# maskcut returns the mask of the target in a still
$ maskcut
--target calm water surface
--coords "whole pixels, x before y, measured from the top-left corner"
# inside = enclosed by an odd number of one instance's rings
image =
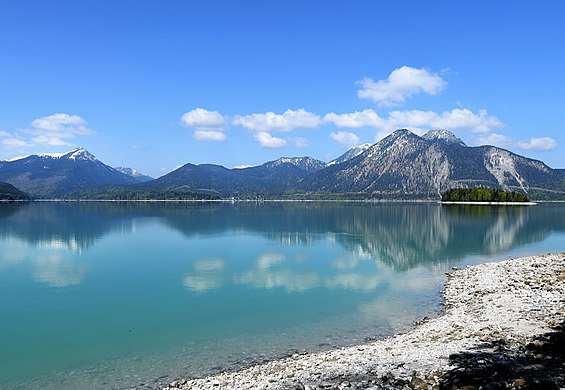
[[[312,351],[359,343],[406,329],[417,318],[440,311],[439,293],[450,267],[516,256],[565,251],[565,204],[518,207],[442,206],[435,204],[291,203],[237,204],[151,203],[87,203],[34,203],[0,204],[0,389],[116,389],[134,386],[149,387],[181,377],[198,376],[304,350]]]

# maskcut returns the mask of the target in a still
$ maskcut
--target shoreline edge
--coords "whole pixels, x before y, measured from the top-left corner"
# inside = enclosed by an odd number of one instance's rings
[[[565,319],[565,253],[524,257],[470,266],[450,272],[442,294],[444,310],[438,317],[421,320],[409,331],[365,344],[309,354],[292,356],[239,370],[191,380],[180,379],[159,388],[163,390],[184,389],[393,389],[473,389],[486,384],[491,388],[529,388],[533,386],[550,389],[559,389],[565,387],[565,366],[563,362]]]

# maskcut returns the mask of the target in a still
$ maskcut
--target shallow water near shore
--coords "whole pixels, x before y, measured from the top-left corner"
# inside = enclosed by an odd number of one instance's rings
[[[117,389],[137,386],[150,388],[179,377],[199,376],[304,350],[311,351],[361,343],[409,328],[414,320],[440,311],[439,291],[451,267],[517,256],[563,251],[565,236],[565,204],[541,204],[534,206],[473,206],[406,203],[212,203],[87,203],[0,204],[0,388],[12,389]]]

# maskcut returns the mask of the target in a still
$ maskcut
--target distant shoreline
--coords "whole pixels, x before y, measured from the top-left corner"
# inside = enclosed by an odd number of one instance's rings
[[[504,205],[515,206],[519,206],[523,205],[528,206],[537,204],[537,202],[491,202],[471,201],[440,201],[439,203],[447,205],[467,205],[465,204],[474,205],[501,205],[506,206]]]
[[[0,200],[0,203],[27,203],[34,202],[41,203],[56,202],[65,203],[82,202],[87,203],[91,202],[124,203],[132,202],[141,203],[242,203],[322,203],[417,203],[432,203],[444,205],[478,205],[509,206],[531,206],[543,203],[565,203],[565,200],[540,200],[529,202],[468,202],[460,201],[456,202],[450,201],[442,201],[435,199],[352,199],[34,199],[30,200]]]
[[[414,199],[372,199],[368,200],[354,199],[34,199],[32,200],[15,200],[6,202],[36,202],[40,203],[57,202],[65,203],[78,202],[97,202],[120,203],[137,202],[141,203],[145,202],[152,203],[162,202],[173,203],[270,203],[282,203],[286,202],[291,203],[297,203],[301,202],[310,203],[438,203],[438,200]]]
[[[206,203],[226,203],[251,202],[255,203],[270,202],[306,202],[313,203],[317,202],[340,203],[434,203],[450,205],[450,204],[493,205],[535,205],[539,203],[560,203],[565,202],[560,200],[527,202],[486,202],[444,201],[433,199],[245,199],[240,199],[43,199],[21,200],[0,200],[3,202],[62,202],[117,202],[183,202]]]
[[[448,387],[478,386],[490,383],[507,383],[514,387],[540,386],[544,388],[559,388],[565,386],[565,368],[558,353],[565,338],[565,253],[525,257],[467,267],[450,273],[442,294],[445,310],[437,318],[420,320],[414,329],[372,343],[310,354],[295,354],[288,358],[257,365],[237,371],[192,380],[180,379],[160,388],[164,390],[183,389],[265,389],[371,388],[379,386],[386,388],[422,388],[427,385]]]

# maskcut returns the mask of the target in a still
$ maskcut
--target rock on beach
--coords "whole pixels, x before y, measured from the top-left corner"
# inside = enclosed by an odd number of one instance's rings
[[[443,292],[444,312],[436,318],[418,322],[411,331],[359,346],[341,348],[319,353],[299,355],[250,367],[239,371],[227,372],[204,378],[176,381],[160,388],[164,390],[181,389],[423,389],[501,389],[518,388],[560,389],[565,387],[565,253],[526,257],[468,267],[451,272]]]

